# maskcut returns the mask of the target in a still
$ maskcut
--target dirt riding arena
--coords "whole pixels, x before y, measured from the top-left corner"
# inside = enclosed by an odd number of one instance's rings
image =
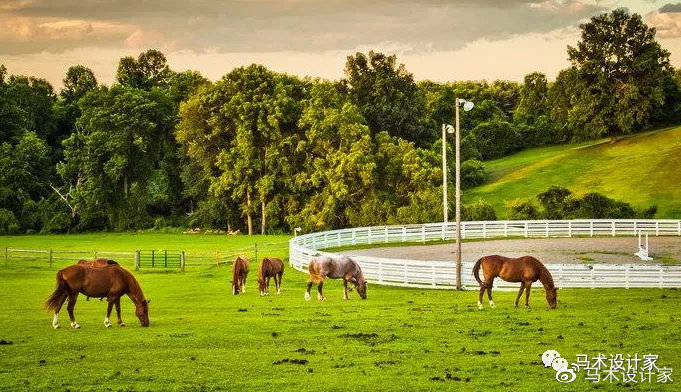
[[[513,257],[532,255],[547,263],[581,263],[585,264],[602,263],[620,264],[647,263],[681,263],[681,237],[649,237],[649,251],[653,261],[646,262],[633,255],[638,249],[638,241],[636,237],[599,237],[597,238],[544,238],[495,240],[464,242],[462,248],[464,261],[474,261],[485,255],[498,254]],[[456,249],[455,244],[427,245],[388,247],[343,251],[344,254],[370,256],[388,258],[422,260],[452,260],[455,256]]]

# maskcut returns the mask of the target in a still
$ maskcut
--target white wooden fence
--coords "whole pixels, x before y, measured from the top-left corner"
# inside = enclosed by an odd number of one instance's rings
[[[490,221],[462,222],[461,233],[463,239],[480,238],[509,238],[621,236],[634,236],[640,232],[655,236],[681,236],[681,220],[542,220],[538,221]],[[309,260],[318,255],[334,255],[322,249],[367,244],[382,244],[396,242],[424,242],[438,240],[450,240],[456,237],[456,225],[452,222],[394,226],[363,227],[305,234],[291,239],[289,245],[290,264],[299,271],[306,271]],[[632,288],[638,287],[659,288],[681,287],[681,265],[627,264],[620,265],[606,264],[583,265],[579,264],[547,264],[558,287],[605,288],[609,287]],[[394,259],[364,256],[353,256],[361,266],[365,276],[371,283],[422,288],[451,288],[456,284],[455,261],[434,261]],[[464,260],[462,267],[462,283],[466,289],[478,289],[472,274],[473,260]],[[499,279],[495,281],[495,288],[517,288],[519,284],[503,282]],[[632,255],[635,250],[632,245]]]

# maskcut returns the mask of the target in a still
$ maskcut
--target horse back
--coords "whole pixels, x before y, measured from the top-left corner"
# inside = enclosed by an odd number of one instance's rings
[[[260,269],[259,271],[260,277],[269,277],[281,274],[283,273],[284,265],[281,259],[265,257],[262,261],[260,265]]]
[[[95,267],[83,263],[79,263],[74,265],[63,268],[58,273],[58,279],[62,279],[73,292],[81,292],[92,297],[105,297],[112,293],[126,293],[129,287],[129,278],[133,276],[117,265],[106,268]]]
[[[240,256],[235,260],[233,268],[233,273],[234,277],[240,277],[245,276],[248,274],[249,270],[249,263],[247,258]]]

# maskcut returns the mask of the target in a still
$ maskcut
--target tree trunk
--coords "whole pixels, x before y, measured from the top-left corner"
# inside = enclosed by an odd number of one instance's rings
[[[266,204],[264,200],[262,200],[261,203],[261,216],[262,214],[261,223],[261,234],[263,235],[265,234],[266,224]]]
[[[248,235],[252,235],[253,233],[252,229],[253,229],[252,225],[251,206],[251,201],[250,190],[247,189],[246,193],[247,199],[247,217]]]
[[[124,190],[124,194],[127,198],[128,192],[128,180],[127,175],[128,174],[124,175],[124,185],[123,183]]]

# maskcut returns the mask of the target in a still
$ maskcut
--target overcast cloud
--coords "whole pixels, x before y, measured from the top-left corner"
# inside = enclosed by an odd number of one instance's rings
[[[647,0],[634,1],[562,0],[531,1],[509,0],[417,0],[413,1],[363,0],[198,0],[0,0],[0,61],[8,64],[11,72],[63,72],[67,61],[84,55],[80,62],[93,67],[105,83],[111,80],[114,68],[118,57],[154,47],[164,51],[173,65],[180,68],[190,66],[209,75],[226,73],[233,67],[259,59],[276,69],[285,70],[302,65],[303,71],[292,72],[328,77],[338,76],[345,56],[353,51],[372,48],[395,53],[414,62],[428,58],[435,73],[413,71],[417,77],[440,79],[463,75],[451,75],[440,63],[466,52],[477,57],[466,60],[485,62],[487,57],[476,46],[494,50],[495,45],[516,45],[513,50],[524,58],[504,65],[490,74],[469,75],[476,78],[516,78],[536,63],[535,69],[547,68],[542,63],[549,64],[549,75],[565,64],[564,46],[576,40],[576,26],[596,14],[617,7],[624,6],[644,15],[649,24],[658,26],[664,39],[678,37],[681,33],[676,17],[681,4],[665,4]],[[557,59],[547,59],[544,55],[554,56],[558,46],[563,47],[563,56]],[[45,69],[45,60],[50,58],[56,69]],[[106,62],[97,57],[106,54],[114,57]],[[46,75],[52,82],[59,83],[55,75]],[[324,69],[332,66],[336,68],[340,60],[340,69]],[[538,57],[525,59],[533,53]]]

